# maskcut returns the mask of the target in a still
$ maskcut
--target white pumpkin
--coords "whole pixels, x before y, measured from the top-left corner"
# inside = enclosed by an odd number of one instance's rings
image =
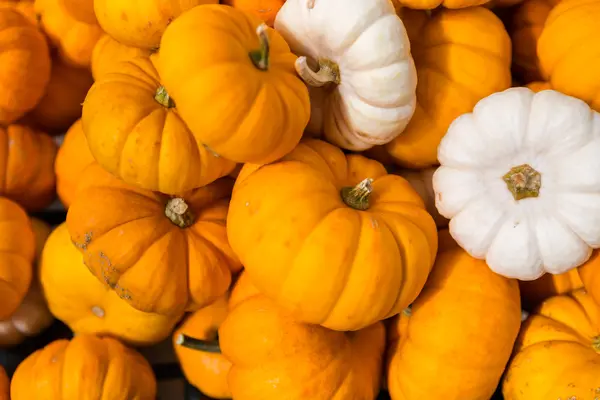
[[[406,31],[390,0],[288,0],[279,11],[274,26],[286,40],[295,54],[300,55],[296,63],[297,72],[310,88],[311,102],[311,120],[306,130],[313,134],[323,134],[326,140],[338,146],[349,150],[362,151],[377,145],[386,144],[403,132],[415,110],[417,76]]]
[[[589,257],[593,248],[600,248],[600,114],[592,110],[581,100],[550,90],[542,91],[536,94],[528,88],[512,88],[483,99],[477,104],[472,113],[462,115],[453,122],[438,148],[438,158],[441,165],[433,175],[433,186],[436,196],[436,206],[440,214],[450,219],[450,232],[459,245],[475,258],[484,259],[492,270],[506,277],[532,281],[547,272],[554,274],[564,273],[584,263]]]
[[[433,189],[432,180],[433,175],[436,170],[437,169],[432,167],[420,170],[415,170],[401,169],[394,172],[407,180],[422,199],[425,205],[427,211],[433,218],[438,228],[442,229],[448,227],[448,220],[439,214],[435,205],[435,194]]]

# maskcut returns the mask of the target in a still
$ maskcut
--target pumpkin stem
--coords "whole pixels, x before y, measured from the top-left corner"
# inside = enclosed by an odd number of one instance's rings
[[[164,86],[160,86],[156,91],[154,98],[158,103],[167,108],[171,108],[175,107],[175,103],[174,101],[167,92]]]
[[[264,71],[268,70],[269,66],[270,44],[269,38],[267,32],[267,25],[263,23],[264,24],[259,25],[256,31],[259,39],[260,47],[258,50],[254,50],[249,53],[250,58],[256,67],[260,70]]]
[[[184,334],[179,334],[176,338],[176,344],[180,345],[187,348],[200,351],[212,353],[221,353],[220,345],[219,344],[218,339],[213,341],[206,341],[191,337]]]
[[[508,189],[512,194],[515,200],[519,200],[532,197],[538,197],[541,186],[541,174],[527,164],[523,164],[512,168],[503,177],[504,182],[507,184]]]
[[[190,226],[194,223],[194,215],[192,211],[187,204],[184,199],[177,197],[175,198],[171,198],[167,203],[165,209],[165,215],[169,218],[172,223],[182,228],[186,228]]]
[[[370,195],[373,191],[372,186],[373,179],[367,178],[362,181],[354,187],[345,187],[341,189],[341,196],[345,204],[354,209],[363,211],[369,209],[369,199]]]
[[[325,59],[321,59],[318,61],[319,69],[317,72],[313,71],[308,64],[308,61],[306,57],[302,56],[297,59],[295,63],[295,68],[298,74],[305,83],[313,87],[321,87],[329,83],[340,84],[341,81],[339,67],[335,62]]]
[[[592,341],[594,350],[599,353],[600,353],[600,336],[596,336]]]

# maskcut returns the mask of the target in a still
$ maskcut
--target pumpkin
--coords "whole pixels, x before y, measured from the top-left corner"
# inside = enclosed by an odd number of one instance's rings
[[[217,4],[219,0],[147,0],[141,3],[129,2],[118,0],[94,0],[94,7],[96,16],[104,31],[118,41],[126,45],[147,49],[157,49],[164,31],[167,27],[171,23],[183,13],[188,10],[199,5],[210,4]]]
[[[141,312],[132,307],[90,273],[85,265],[81,254],[71,241],[67,227],[64,222],[52,232],[44,249],[40,270],[40,278],[50,309],[55,316],[67,325],[76,333],[92,333],[112,336],[130,344],[139,345],[148,345],[158,343],[169,336],[181,315],[167,316]]]
[[[35,238],[31,223],[26,213],[19,205],[4,197],[0,197],[0,299],[0,320],[6,320],[18,307],[27,293],[32,277],[32,264],[35,254]]]
[[[59,60],[55,60],[52,66],[52,74],[45,94],[37,105],[28,115],[35,125],[46,131],[60,134],[65,132],[81,115],[82,109],[82,104],[89,89],[93,83],[92,77],[88,69],[80,68],[75,68],[65,64]]]
[[[540,81],[536,81],[528,84],[525,86],[527,87],[532,90],[532,91],[537,92],[544,90],[550,90],[552,89],[551,85],[547,82]]]
[[[513,46],[513,69],[514,73],[526,82],[538,81],[542,79],[537,51],[537,44],[547,18],[554,6],[560,2],[560,0],[526,0],[515,11],[512,17],[510,33]]]
[[[42,33],[19,12],[9,8],[0,8],[0,39],[6,45],[0,53],[4,59],[0,73],[0,86],[3,94],[0,100],[0,124],[9,124],[17,120],[28,111],[34,108],[43,96],[50,77],[51,64],[48,46]]]
[[[421,199],[406,180],[397,175],[388,175],[381,164],[359,155],[346,155],[337,147],[316,139],[306,139],[294,151],[277,162],[261,166],[248,163],[241,171],[234,188],[227,221],[228,240],[256,286],[301,321],[317,324],[336,330],[357,330],[397,314],[414,300],[424,284],[435,258],[437,247],[437,230]]]
[[[459,10],[439,10],[429,16],[426,12],[403,9],[401,15],[407,29],[418,78],[416,111],[408,126],[402,135],[386,145],[386,149],[399,165],[412,168],[422,168],[438,164],[437,155],[437,147],[452,121],[463,113],[470,112],[478,101],[491,94],[511,87],[511,41],[502,23],[490,10],[480,7],[473,7]]]
[[[51,137],[47,135],[22,125],[10,125],[6,127],[0,127],[0,166],[0,195],[5,196],[17,202],[26,209],[32,211],[40,210],[50,204],[55,198],[54,188],[55,184],[55,178],[53,166],[57,150],[56,144]]]
[[[16,1],[18,2],[8,0],[0,1],[0,8],[10,8],[15,10],[19,12],[29,20],[32,24],[37,25],[37,19],[34,7],[33,1]]]
[[[327,1],[287,0],[277,15],[275,27],[289,44],[294,53],[301,55],[294,64],[299,75],[311,88],[311,119],[307,131],[314,133],[323,133],[325,139],[345,149],[360,151],[389,142],[403,132],[415,110],[417,78],[409,41],[403,24],[389,0],[333,0]],[[348,9],[347,15],[340,19],[340,9]]]
[[[0,365],[0,400],[10,400],[9,393],[10,395],[10,386],[8,377],[2,365]]]
[[[525,310],[532,311],[542,302],[547,298],[558,295],[566,294],[583,287],[583,284],[580,277],[578,269],[573,269],[565,273],[556,275],[549,274],[545,274],[541,277],[533,281],[519,281],[522,305]],[[584,266],[591,262],[591,258]]]
[[[517,282],[498,275],[486,268],[485,262],[471,257],[450,239],[448,231],[440,231],[440,248],[436,262],[424,288],[410,308],[394,318],[389,327],[388,348],[387,386],[392,399],[442,398],[449,399],[489,400],[496,389],[509,358],[521,324],[521,309]]]
[[[206,395],[216,399],[227,399],[232,398],[227,379],[231,364],[221,353],[219,347],[214,342],[217,338],[218,329],[226,317],[228,308],[228,296],[223,296],[212,304],[195,312],[187,317],[180,327],[173,333],[173,344],[176,355],[187,381]],[[189,336],[206,342],[202,345],[190,348],[184,346],[185,336]],[[189,345],[186,341],[185,345]]]
[[[94,0],[59,0],[66,11],[74,18],[79,21],[89,24],[97,24],[97,20],[95,15],[94,6]]]
[[[578,268],[579,275],[581,279],[582,284],[586,289],[590,296],[600,305],[600,275],[598,270],[600,267],[600,253],[597,251],[592,254],[592,255],[588,261],[584,264]]]
[[[53,316],[49,311],[36,274],[35,273],[27,293],[18,308],[11,315],[8,319],[0,322],[0,347],[13,346],[22,343],[26,338],[36,336],[50,326],[54,320]],[[39,262],[42,250],[51,230],[50,226],[44,222],[32,217],[31,222],[35,238],[35,256],[36,264]]]
[[[357,332],[338,332],[299,322],[265,296],[258,293],[243,275],[239,278],[231,297],[229,313],[219,329],[219,347],[223,354],[232,364],[228,377],[229,388],[235,400],[272,400],[276,399],[297,400],[323,400],[374,399],[380,388],[382,361],[385,344],[385,333],[383,324],[379,322]],[[195,344],[202,345],[207,343],[184,336],[181,341],[191,346]]]
[[[600,94],[597,83],[600,79],[600,58],[599,54],[600,44],[597,22],[600,17],[600,3],[596,1],[584,0],[563,0],[553,8],[548,17],[538,41],[537,51],[543,78],[551,84],[554,89],[571,96],[579,98],[587,102],[596,110],[600,110]]]
[[[170,194],[175,194],[206,185],[231,172],[235,166],[234,162],[215,155],[194,136],[180,117],[178,103],[174,103],[162,85],[158,74],[150,57],[140,57],[122,63],[111,72],[102,75],[94,84],[88,93],[83,104],[82,125],[90,150],[97,162],[105,169],[128,183],[148,189]]]
[[[556,296],[545,301],[524,323],[514,349],[514,356],[508,367],[502,386],[502,392],[506,400],[588,399],[596,399],[600,394],[600,308],[586,292],[581,289],[569,295]]]
[[[138,57],[149,57],[152,53],[148,50],[128,46],[120,43],[107,34],[104,34],[97,42],[93,50],[91,60],[91,69],[94,79],[97,80],[103,75],[108,72],[112,72],[122,61],[126,61]]]
[[[35,8],[40,20],[41,27],[48,37],[51,45],[57,49],[58,56],[62,61],[71,66],[76,67],[85,68],[90,66],[92,52],[95,45],[102,35],[103,32],[99,25],[82,22],[73,18],[64,7],[61,0],[35,0]]]
[[[266,163],[278,159],[291,151],[299,142],[310,117],[310,106],[307,88],[297,76],[294,67],[295,57],[278,31],[266,27],[256,16],[225,5],[206,5],[192,9],[175,20],[166,30],[161,41],[159,68],[162,83],[177,106],[178,112],[196,138],[222,157],[238,162]]]
[[[81,334],[70,340],[60,339],[55,341],[29,355],[17,368],[12,379],[10,391],[12,400],[20,400],[43,399],[47,400],[80,399],[83,394],[88,398],[152,400],[156,398],[156,380],[150,365],[139,353],[125,346],[115,339],[107,337],[102,338],[91,335]]]
[[[273,27],[276,16],[280,9],[287,0],[223,0],[222,3],[239,9],[251,13],[255,15],[265,22],[268,26]]]
[[[480,101],[471,113],[465,114],[455,120],[440,144],[438,155],[441,165],[433,175],[433,186],[436,196],[436,206],[441,215],[450,219],[450,231],[455,240],[473,257],[485,260],[491,269],[501,275],[522,280],[535,280],[545,273],[562,274],[582,264],[589,258],[593,248],[600,247],[600,207],[600,158],[596,157],[600,149],[600,139],[596,133],[600,115],[588,107],[583,101],[552,90],[546,90],[536,93],[522,86],[494,94]]]
[[[116,178],[96,164],[91,164],[84,172],[74,201],[69,208],[67,216],[67,225],[72,240],[83,255],[84,263],[101,282],[138,310],[172,316],[181,314],[185,310],[194,310],[209,304],[225,293],[231,282],[231,275],[242,267],[228,244],[225,224],[232,183],[229,178],[224,178],[204,187],[173,197],[131,186]]]
[[[77,186],[82,177],[83,172],[85,168],[95,162],[94,158],[89,150],[88,144],[82,129],[81,120],[77,120],[69,129],[65,135],[62,144],[58,149],[54,168],[56,175],[56,187],[59,199],[67,209],[73,201]]]
[[[433,190],[432,181],[433,174],[436,169],[434,168],[428,168],[418,171],[405,169],[396,171],[398,174],[407,180],[422,199],[425,205],[427,211],[433,218],[438,228],[444,228],[448,226],[448,220],[439,214],[435,205],[435,194]]]

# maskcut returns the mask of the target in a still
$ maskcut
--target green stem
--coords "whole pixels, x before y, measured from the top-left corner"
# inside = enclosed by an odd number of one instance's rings
[[[259,39],[260,47],[258,50],[254,50],[249,53],[249,55],[253,63],[259,70],[264,71],[268,70],[269,66],[270,47],[270,43],[267,31],[267,25],[263,23],[264,24],[259,25],[256,31]]]
[[[522,199],[538,197],[541,186],[541,174],[527,164],[516,166],[510,169],[510,171],[503,176],[503,179],[506,184],[508,189],[517,201]]]
[[[171,108],[175,107],[175,103],[174,101],[167,92],[164,86],[160,86],[156,91],[154,98],[158,103],[167,108]]]
[[[200,351],[212,353],[216,353],[220,354],[221,352],[220,346],[218,340],[210,341],[201,340],[196,338],[191,337],[184,334],[179,334],[176,339],[176,344],[180,345],[187,348]]]
[[[342,199],[346,205],[355,209],[363,211],[368,209],[370,204],[369,203],[370,195],[373,191],[372,186],[373,179],[367,178],[362,181],[354,187],[345,187],[341,189],[341,195]]]

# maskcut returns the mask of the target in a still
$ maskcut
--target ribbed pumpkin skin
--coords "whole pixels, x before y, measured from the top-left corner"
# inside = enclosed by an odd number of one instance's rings
[[[94,79],[97,80],[103,75],[117,68],[120,62],[127,61],[137,57],[150,57],[151,51],[146,49],[142,49],[125,45],[117,41],[107,34],[104,34],[97,42],[93,50],[91,61],[91,69]]]

